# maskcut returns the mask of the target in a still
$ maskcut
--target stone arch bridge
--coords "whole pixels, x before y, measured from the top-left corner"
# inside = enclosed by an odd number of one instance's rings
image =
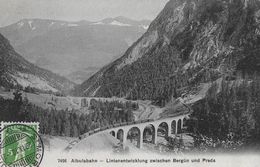
[[[71,142],[65,149],[65,151],[69,151],[70,150],[76,145],[84,139],[95,134],[102,133],[109,133],[118,139],[122,142],[124,147],[126,146],[127,138],[129,132],[133,129],[135,129],[138,133],[137,147],[142,149],[146,129],[152,129],[152,131],[150,131],[152,136],[151,143],[156,144],[159,133],[163,126],[164,130],[164,135],[168,136],[172,134],[177,134],[181,133],[185,121],[189,118],[190,112],[187,112],[183,114],[178,114],[174,116],[166,118],[164,118],[156,120],[151,119],[128,123],[124,123],[119,125],[114,125],[113,127],[99,128],[89,132],[82,135],[81,135],[79,139]]]
[[[184,122],[189,118],[189,114],[186,114],[182,115],[178,115],[180,116],[166,118],[152,121],[149,121],[141,123],[129,125],[118,127],[107,130],[109,133],[118,139],[122,142],[124,147],[126,145],[127,137],[131,130],[135,129],[138,133],[137,147],[142,149],[145,133],[146,131],[147,133],[147,129],[151,130],[150,132],[152,137],[151,139],[151,143],[155,144],[157,143],[157,139],[160,132],[159,131],[163,129],[166,136],[168,136],[172,134],[179,134],[183,128]]]

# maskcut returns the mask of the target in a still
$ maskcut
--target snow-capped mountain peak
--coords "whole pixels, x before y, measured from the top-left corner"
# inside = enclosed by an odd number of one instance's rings
[[[129,26],[144,28],[142,29],[147,30],[149,26],[150,22],[151,21],[145,20],[138,21],[134,20],[121,16],[113,18],[107,18],[100,21],[98,21],[91,24],[94,25],[109,25],[116,26],[131,27]]]
[[[141,27],[147,30],[149,27],[150,26],[144,25]]]
[[[138,27],[147,30],[149,26],[150,22],[149,20],[141,20],[139,21],[120,16],[120,17],[111,18],[107,18],[99,21],[93,22],[83,20],[81,21],[76,22],[62,21],[55,20],[39,19],[24,19],[14,24],[10,25],[12,29],[13,28],[18,29],[23,29],[27,31],[33,31],[35,32],[45,30],[43,29],[50,30],[48,29],[53,30],[66,27],[77,27],[85,25],[102,25],[111,26],[130,27]]]
[[[132,26],[130,24],[126,24],[119,22],[115,20],[116,21],[111,22],[110,25],[124,26]]]
[[[16,23],[15,22],[16,26],[11,25],[9,26],[16,27],[16,29],[22,29],[32,31],[37,31],[38,28],[40,32],[41,31],[44,29],[48,30],[49,29],[56,29],[64,27],[76,27],[80,25],[82,23],[83,25],[83,22],[75,22],[59,21],[53,20],[35,19],[24,19],[20,21]]]

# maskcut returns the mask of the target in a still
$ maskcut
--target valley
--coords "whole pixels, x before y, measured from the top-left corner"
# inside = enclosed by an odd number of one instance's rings
[[[109,18],[94,22],[87,21],[71,22],[55,20],[39,19],[25,19],[11,25],[5,27],[1,27],[0,31],[5,37],[9,39],[11,44],[18,53],[24,56],[26,60],[40,67],[51,70],[53,72],[66,77],[72,81],[79,84],[86,80],[103,66],[120,57],[126,49],[144,33],[150,24],[149,20],[136,21],[125,17],[116,17],[114,18]]]
[[[43,109],[54,109],[58,111],[61,110],[66,110],[70,111],[74,110],[75,112],[80,114],[83,113],[88,114],[90,109],[90,105],[86,104],[93,100],[105,102],[111,102],[115,101],[123,103],[125,103],[129,101],[128,100],[121,98],[106,98],[90,97],[86,97],[64,96],[57,96],[53,94],[33,93],[21,92],[22,94],[22,98],[32,104]],[[139,107],[137,110],[133,111],[135,120],[154,119],[159,119],[164,109],[157,106],[152,105],[150,101],[146,101],[138,100],[136,101],[130,101],[128,102],[137,103]],[[11,91],[7,92],[7,91],[0,90],[0,97],[7,100],[7,99],[11,100],[14,99],[14,92],[16,91]]]

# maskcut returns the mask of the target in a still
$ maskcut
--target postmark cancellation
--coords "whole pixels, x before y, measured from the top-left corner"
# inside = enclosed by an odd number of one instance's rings
[[[1,135],[0,144],[0,167],[28,167],[38,167],[42,160],[44,153],[44,146],[41,138],[39,134],[39,123],[35,122],[29,122],[31,123],[23,122],[1,122],[0,137]]]

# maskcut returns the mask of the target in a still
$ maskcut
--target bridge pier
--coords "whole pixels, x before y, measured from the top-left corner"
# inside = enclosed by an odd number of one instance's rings
[[[178,133],[178,123],[177,122],[179,121],[175,120],[175,135],[179,134]]]
[[[88,107],[90,107],[90,103],[91,99],[88,99]]]
[[[123,149],[127,148],[126,147],[127,140],[128,130],[124,130],[123,135],[123,139],[122,143],[123,145]]]
[[[152,141],[154,142],[152,143],[156,145],[157,144],[157,140],[158,136],[157,135],[158,127],[155,126],[155,129]]]
[[[172,130],[171,125],[171,121],[169,122],[167,122],[168,128],[167,137],[171,136],[171,128]]]
[[[140,129],[140,136],[139,141],[137,147],[141,149],[143,148],[143,131],[145,131]]]

